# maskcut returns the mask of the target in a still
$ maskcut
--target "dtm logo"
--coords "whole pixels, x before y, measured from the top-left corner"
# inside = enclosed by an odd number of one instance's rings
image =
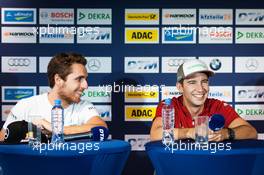
[[[110,112],[108,111],[104,111],[106,112],[101,112],[100,115],[101,118],[109,118],[110,116]]]
[[[250,12],[248,13],[239,13],[238,16],[239,20],[244,21],[249,21],[260,22],[264,21],[264,14],[262,13],[258,13]]]
[[[29,66],[31,62],[30,59],[26,58],[12,58],[8,59],[8,65],[14,67],[20,66],[27,67]]]
[[[251,89],[247,90],[239,90],[237,96],[239,98],[248,98],[253,99],[251,98],[256,99],[260,99],[264,98],[264,92],[256,89],[257,90]]]
[[[134,69],[136,68],[142,70],[142,69],[144,70],[157,69],[158,65],[158,63],[157,62],[147,61],[128,61],[128,63],[127,64],[129,69]]]
[[[4,94],[5,98],[3,99],[8,100],[16,100],[14,101],[19,100],[25,98],[30,97],[34,95],[34,89],[27,88],[23,88],[15,89],[8,88],[4,89]]]
[[[183,30],[171,29],[167,29],[169,30],[164,30],[165,40],[166,41],[193,41],[194,39],[194,35],[193,30]]]
[[[34,11],[32,10],[6,10],[4,14],[4,21],[7,22],[34,22]]]
[[[211,60],[210,64],[210,68],[215,71],[219,70],[221,68],[222,64],[220,60],[218,59],[215,59]]]

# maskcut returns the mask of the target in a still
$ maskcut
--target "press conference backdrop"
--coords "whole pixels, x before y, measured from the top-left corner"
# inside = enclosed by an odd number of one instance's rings
[[[256,127],[259,133],[259,139],[264,139],[264,65],[264,2],[258,1],[232,2],[194,1],[176,1],[166,2],[161,0],[153,1],[96,1],[92,2],[76,0],[71,2],[39,1],[24,1],[0,2],[1,8],[1,43],[0,47],[1,63],[0,83],[1,87],[1,114],[2,124],[6,119],[8,113],[18,100],[49,91],[46,72],[48,63],[52,56],[60,52],[77,52],[83,54],[88,61],[87,68],[89,73],[88,80],[89,87],[81,98],[89,100],[95,104],[102,118],[108,123],[112,138],[128,140],[131,144],[134,151],[125,169],[124,174],[134,173],[141,174],[143,170],[137,170],[137,165],[146,165],[145,173],[153,170],[144,152],[144,145],[149,139],[149,132],[157,103],[164,98],[181,95],[175,88],[177,67],[188,59],[196,58],[205,61],[209,68],[217,74],[210,81],[210,97],[226,101],[235,108],[238,113]]]

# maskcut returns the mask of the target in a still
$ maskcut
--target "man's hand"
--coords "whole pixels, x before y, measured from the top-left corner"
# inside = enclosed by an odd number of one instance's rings
[[[186,138],[195,139],[195,128],[188,128],[188,130],[186,134]]]
[[[50,132],[51,134],[52,130],[51,123],[44,119],[39,119],[41,120],[36,120],[32,121],[33,124],[41,128],[42,130],[42,131],[46,132]]]
[[[208,138],[209,136],[209,141],[214,141],[219,142],[225,140],[229,138],[228,131],[229,130],[225,128],[218,131],[215,131],[215,132],[211,130],[209,130],[209,134]]]

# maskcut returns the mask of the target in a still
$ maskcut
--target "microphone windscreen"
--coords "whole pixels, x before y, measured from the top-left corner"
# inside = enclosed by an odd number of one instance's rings
[[[93,136],[93,140],[96,141],[103,141],[107,139],[109,135],[109,131],[106,127],[100,126],[96,126],[98,127],[93,127],[91,130]]]
[[[8,125],[6,130],[4,142],[7,143],[16,144],[21,142],[21,140],[26,139],[26,138],[28,131],[28,122],[27,122],[24,120],[20,121],[17,121],[13,122]],[[41,133],[41,141],[42,143],[46,143],[48,142],[48,138],[45,134]],[[33,124],[32,125],[32,130],[36,130],[37,126]]]
[[[225,122],[225,118],[220,114],[214,114],[209,120],[209,127],[212,131],[216,131],[221,130],[224,126]]]
[[[8,143],[12,143],[12,144],[16,143],[20,143],[21,141],[22,140],[26,138],[26,135],[28,131],[28,124],[27,122],[23,120],[24,121],[16,121],[9,124],[6,129],[4,142]]]

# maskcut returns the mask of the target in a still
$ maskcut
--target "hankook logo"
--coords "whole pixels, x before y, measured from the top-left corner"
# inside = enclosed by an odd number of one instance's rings
[[[89,70],[95,71],[99,70],[101,66],[101,62],[97,59],[89,59],[88,62],[88,66]]]
[[[257,69],[259,64],[257,60],[252,58],[253,59],[248,59],[246,62],[246,68],[251,71],[253,71]]]
[[[25,66],[25,67],[29,66],[31,62],[30,59],[26,58],[10,58],[8,61],[8,65],[11,66]]]

